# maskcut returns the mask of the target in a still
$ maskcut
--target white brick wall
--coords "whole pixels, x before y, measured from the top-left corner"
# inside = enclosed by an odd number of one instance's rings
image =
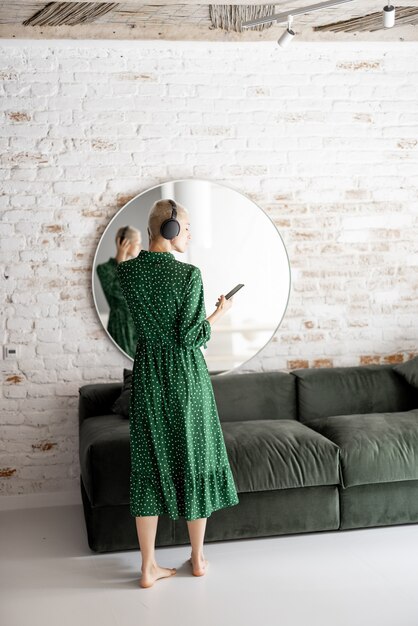
[[[287,313],[272,342],[241,371],[381,363],[405,360],[417,353],[418,257],[418,43],[295,43],[283,52],[272,42],[236,43],[125,41],[1,41],[0,48],[1,243],[3,299],[1,333],[2,343],[19,344],[22,353],[17,363],[2,361],[2,410],[0,432],[0,491],[4,494],[24,494],[78,489],[77,390],[82,383],[121,380],[122,367],[132,365],[113,346],[97,318],[90,289],[92,259],[100,236],[111,217],[132,196],[167,179],[197,177],[223,182],[251,196],[277,224],[289,253],[292,269],[292,289]]]

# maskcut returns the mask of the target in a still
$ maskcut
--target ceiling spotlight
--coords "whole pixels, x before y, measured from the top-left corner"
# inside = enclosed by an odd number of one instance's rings
[[[315,11],[324,9],[354,1],[352,0],[326,0],[326,1],[298,9],[292,9],[292,16],[301,15]],[[241,26],[245,28],[259,25],[261,24],[274,22],[279,23],[285,23],[288,19],[289,16],[287,12],[282,12],[282,13],[265,16],[248,21],[242,22]]]
[[[389,28],[394,26],[395,20],[395,8],[394,6],[389,4],[389,0],[388,3],[383,9],[383,25],[385,28]]]
[[[283,48],[287,47],[292,40],[295,35],[295,32],[294,32],[291,27],[293,17],[290,14],[288,17],[288,24],[287,28],[278,40],[278,45]]]

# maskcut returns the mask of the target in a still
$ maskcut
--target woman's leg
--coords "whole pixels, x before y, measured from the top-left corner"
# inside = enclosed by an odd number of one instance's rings
[[[151,587],[156,579],[167,577],[176,573],[176,568],[166,568],[158,566],[155,559],[155,540],[158,522],[158,516],[141,516],[135,518],[138,537],[142,559],[142,564],[141,568],[142,576],[139,583],[141,587]]]
[[[207,518],[200,518],[196,520],[187,521],[189,536],[192,549],[190,561],[192,565],[193,573],[196,576],[201,576],[205,574],[208,561],[204,558],[203,547],[204,537],[206,526]]]

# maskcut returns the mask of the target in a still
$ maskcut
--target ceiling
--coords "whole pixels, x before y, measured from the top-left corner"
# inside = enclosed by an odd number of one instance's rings
[[[251,28],[242,28],[243,21],[267,15],[286,12],[316,4],[319,0],[284,0],[277,4],[260,3],[253,5],[238,0],[231,4],[205,4],[191,0],[180,2],[173,0],[148,4],[134,0],[127,2],[78,2],[74,0],[47,3],[43,0],[0,0],[0,37],[22,39],[111,39],[223,41],[264,41],[277,40],[287,24],[270,23]],[[382,10],[385,0],[354,0],[345,4],[294,17],[292,27],[300,41],[418,41],[418,0],[404,0],[402,4],[396,3],[396,20],[394,28],[384,29],[382,25]]]

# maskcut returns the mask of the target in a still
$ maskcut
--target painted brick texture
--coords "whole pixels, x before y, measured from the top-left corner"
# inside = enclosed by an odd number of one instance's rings
[[[108,221],[127,200],[149,187],[172,178],[206,178],[232,186],[251,197],[275,222],[287,247],[292,269],[291,294],[285,318],[268,346],[239,371],[253,371],[400,362],[418,354],[417,333],[418,281],[418,43],[295,43],[283,52],[272,42],[231,43],[127,41],[2,41],[0,46],[1,252],[3,306],[0,331],[3,343],[20,345],[18,362],[2,361],[0,448],[0,494],[42,493],[78,488],[78,387],[85,383],[121,380],[122,369],[131,365],[113,346],[97,317],[91,292],[91,266],[97,243]]]

